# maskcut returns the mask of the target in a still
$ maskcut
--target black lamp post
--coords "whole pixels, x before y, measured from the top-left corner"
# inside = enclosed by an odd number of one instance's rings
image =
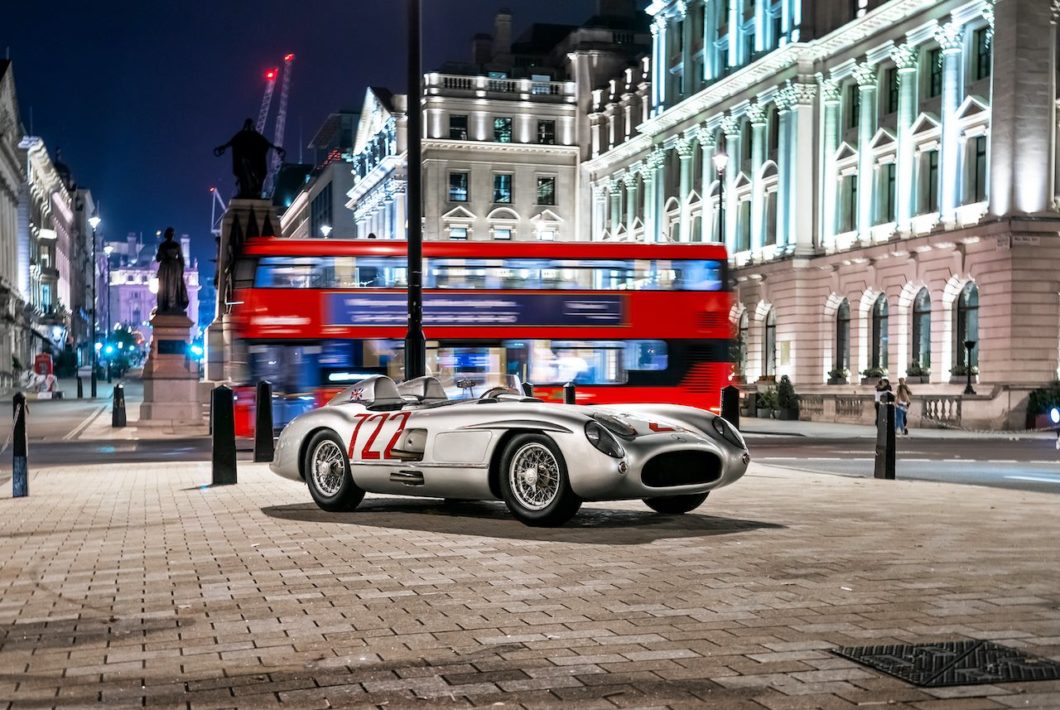
[[[423,330],[422,271],[422,117],[421,94],[421,0],[408,0],[408,58],[407,77],[408,81],[407,132],[408,151],[407,186],[408,205],[407,209],[408,313],[408,329],[406,334],[404,359],[406,380],[424,376],[426,372],[426,342]]]
[[[724,205],[724,176],[728,161],[728,157],[724,150],[721,150],[713,156],[713,161],[716,171],[719,184],[719,211],[718,242],[723,244],[725,239],[724,216],[725,218]]]
[[[91,335],[91,361],[90,394],[92,398],[97,398],[97,373],[98,353],[96,345],[97,337],[98,304],[97,299],[97,287],[99,264],[97,254],[97,228],[102,221],[97,212],[88,220],[92,230],[92,258],[93,262],[92,275],[92,312]]]
[[[977,344],[975,340],[965,340],[963,344],[966,350],[966,367],[967,383],[965,388],[963,394],[968,395],[974,395],[976,393],[972,385],[972,352],[976,345]]]
[[[111,272],[110,257],[113,251],[113,246],[109,244],[104,247],[106,267],[105,283],[106,305],[106,325],[104,341],[104,348],[106,348],[110,339],[111,329],[111,287],[110,280]],[[113,352],[107,353],[107,383],[112,382],[112,366]]]

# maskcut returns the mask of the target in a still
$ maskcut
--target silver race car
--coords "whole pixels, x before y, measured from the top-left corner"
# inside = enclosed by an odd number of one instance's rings
[[[373,376],[348,387],[323,407],[297,417],[281,432],[271,470],[282,476],[307,483],[313,499],[325,511],[349,511],[357,507],[367,492],[453,499],[504,500],[513,516],[531,526],[561,525],[572,517],[583,502],[642,498],[653,511],[685,514],[703,503],[711,490],[733,483],[745,473],[750,458],[742,436],[725,420],[704,410],[674,405],[585,406],[553,404],[523,395],[513,383],[488,388],[475,398],[453,399],[437,379],[427,376],[396,385],[388,376]],[[457,383],[457,395],[475,391],[467,379]]]

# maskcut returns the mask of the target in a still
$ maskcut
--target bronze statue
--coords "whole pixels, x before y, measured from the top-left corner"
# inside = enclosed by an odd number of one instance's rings
[[[238,184],[238,199],[260,199],[268,170],[267,165],[268,151],[272,149],[277,151],[282,160],[286,154],[284,148],[273,145],[255,129],[253,120],[249,118],[245,120],[243,128],[232,137],[229,142],[214,149],[215,156],[221,157],[227,148],[232,147],[232,169]]]
[[[185,315],[189,304],[189,299],[184,278],[184,272],[185,264],[181,245],[173,239],[174,235],[173,227],[168,227],[165,232],[164,240],[160,246],[155,258],[159,265],[157,274],[158,282],[157,305],[157,314]]]

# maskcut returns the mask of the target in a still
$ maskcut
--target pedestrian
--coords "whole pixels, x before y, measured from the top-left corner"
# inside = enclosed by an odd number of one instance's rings
[[[908,411],[911,404],[912,393],[906,382],[905,378],[899,378],[899,383],[896,392],[896,431],[905,435],[909,434],[907,423],[908,423]]]
[[[891,387],[888,379],[882,376],[877,382],[874,393],[874,409],[878,412],[884,393],[891,393]]]

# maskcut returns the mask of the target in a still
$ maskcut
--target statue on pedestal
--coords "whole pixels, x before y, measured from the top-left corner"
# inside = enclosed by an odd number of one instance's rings
[[[174,229],[170,227],[166,229],[163,243],[159,247],[155,259],[159,265],[157,274],[158,282],[157,305],[156,313],[163,315],[185,315],[189,304],[189,299],[184,278],[185,264],[181,245],[174,240]]]
[[[255,129],[253,119],[247,118],[242,129],[238,132],[225,144],[214,149],[215,156],[221,157],[227,148],[232,147],[232,169],[238,185],[237,199],[261,199],[264,183],[268,173],[267,158],[270,149],[277,151],[282,160],[285,156],[285,149],[272,144]]]

